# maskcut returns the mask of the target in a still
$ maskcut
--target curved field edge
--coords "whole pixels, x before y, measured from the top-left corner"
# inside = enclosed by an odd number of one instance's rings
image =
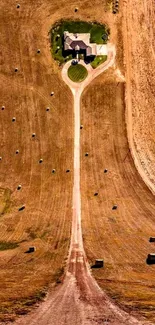
[[[149,267],[146,263],[147,254],[153,249],[149,242],[149,238],[155,230],[154,219],[155,202],[153,196],[147,188],[138,174],[133,163],[128,146],[125,122],[124,99],[125,91],[123,82],[118,84],[116,76],[111,72],[104,73],[104,75],[93,82],[84,93],[82,99],[81,120],[84,126],[81,135],[82,154],[81,165],[82,218],[82,224],[84,244],[87,256],[91,266],[96,258],[104,258],[104,268],[100,270],[93,269],[93,274],[101,287],[124,309],[131,312],[140,314],[154,321],[155,301],[155,292],[154,287],[155,283],[154,266]],[[84,154],[87,151],[90,153],[87,159]],[[117,210],[112,210],[113,205],[117,205]],[[98,192],[98,196],[94,196],[94,192]],[[104,169],[109,170],[104,174]]]
[[[48,100],[41,103],[42,108],[40,113],[40,106],[37,104],[37,110],[33,109],[33,114],[35,115],[37,111],[39,115],[35,117],[39,120],[43,119],[42,118],[42,114],[44,113],[44,104],[49,106],[49,92],[54,89],[54,82],[52,85],[51,80],[50,73],[54,76],[56,83],[57,87],[61,81],[57,79],[56,74],[59,73],[56,68],[56,71],[53,65],[51,69],[51,58],[48,52],[47,32],[51,25],[51,18],[52,16],[53,22],[58,19],[60,15],[58,10],[60,10],[62,14],[70,16],[75,16],[71,12],[71,7],[74,11],[74,5],[68,4],[66,2],[63,2],[64,7],[63,9],[62,3],[50,3],[50,7],[44,0],[44,7],[43,7],[37,3],[33,3],[33,8],[31,3],[26,2],[29,7],[26,8],[26,17],[31,17],[32,21],[32,25],[30,24],[30,29],[32,26],[32,33],[31,35],[30,30],[24,32],[25,26],[23,26],[22,31],[22,40],[24,45],[26,39],[26,48],[24,49],[20,46],[18,38],[20,34],[19,35],[19,30],[16,25],[16,20],[13,20],[5,40],[5,45],[9,40],[8,35],[12,35],[12,26],[16,26],[17,30],[16,36],[18,41],[18,46],[17,46],[11,42],[11,46],[13,47],[13,52],[16,52],[17,48],[20,49],[23,54],[24,58],[22,64],[21,64],[23,68],[22,73],[24,72],[24,77],[26,74],[26,81],[29,81],[30,99],[34,96],[33,90],[31,70],[32,68],[34,80],[37,84],[37,93],[36,97],[40,96],[43,98],[44,94],[41,90],[43,85],[46,86],[47,92],[47,96]],[[10,60],[10,52],[6,46],[3,47],[4,55],[8,61],[8,67],[6,67],[6,61],[3,67],[3,75],[12,75],[14,83],[12,83],[12,79],[8,86],[10,90],[12,86],[15,82],[17,86],[17,93],[19,97],[19,82],[13,76],[13,72],[15,64],[19,64],[20,59],[16,61],[15,58]],[[91,3],[89,9],[89,15],[92,17],[96,16],[98,20],[102,19],[100,14],[103,9],[103,2],[99,5],[98,3],[98,8],[91,7]],[[80,8],[82,9],[80,12],[81,17],[89,19],[87,12],[88,9],[83,2]],[[41,58],[38,58],[38,65],[34,62],[36,50],[40,46],[41,52],[45,55],[45,59],[41,54]],[[41,31],[43,36],[40,40],[40,34],[34,28],[33,23],[38,27],[38,16],[41,26]],[[35,208],[34,208],[33,212],[27,219],[28,223],[30,216],[33,218],[38,201],[38,195],[34,204]],[[66,88],[60,89],[66,93],[67,93],[66,98],[68,100],[72,100]],[[12,116],[12,113],[16,112],[12,106],[9,110],[10,114],[8,118],[11,120]],[[9,11],[10,18],[14,13],[15,7],[11,7],[11,3]],[[54,103],[53,108],[58,107],[61,102],[61,97],[57,96],[59,97],[59,101]],[[17,218],[12,220],[9,225],[11,229],[13,224],[18,222]],[[33,59],[32,61],[25,57],[25,53],[29,53],[29,55],[32,55]],[[27,102],[27,106],[33,108],[33,102],[29,99]],[[54,129],[58,128],[57,127],[57,121],[59,121],[59,113],[55,120]],[[22,20],[25,14],[25,10],[24,12],[19,13],[20,20]],[[29,115],[29,112],[23,106],[23,120],[24,118],[24,111],[26,111],[26,115]],[[69,202],[68,204],[68,209],[66,213],[68,221],[69,215]],[[40,150],[35,157],[38,163],[38,157],[40,157]],[[4,177],[4,171],[6,166],[3,165],[2,170],[3,179]],[[29,166],[29,159],[27,159],[25,163],[26,166]],[[34,188],[31,188],[31,195],[34,194]],[[45,211],[44,211],[40,219],[42,219],[45,215]],[[9,20],[7,16],[5,21],[4,17],[3,23]],[[47,63],[48,69],[48,74],[45,67]],[[29,130],[33,131],[33,126],[31,126]],[[23,139],[26,138],[26,133],[23,135]],[[10,181],[7,182],[7,187],[9,187]],[[18,175],[17,166],[16,167],[16,175]],[[17,177],[18,183],[20,182],[20,178]],[[7,89],[5,99],[8,93],[8,87]],[[61,139],[59,142],[59,148],[61,145]],[[11,164],[7,166],[9,171]],[[56,190],[53,185],[54,189],[53,191],[55,194]],[[13,184],[12,188],[15,190],[15,186]],[[50,266],[53,268],[52,260]],[[18,106],[19,102],[17,100],[16,105]],[[45,202],[48,203],[48,196]],[[98,254],[94,253],[93,258]],[[46,71],[46,75],[44,79],[43,77]],[[147,199],[151,201],[149,195]],[[6,79],[2,78],[3,83]],[[19,230],[21,227],[21,223],[18,228]],[[25,96],[22,101],[25,102]],[[7,106],[5,102],[1,103]],[[27,117],[28,121],[31,115]],[[7,97],[9,103],[10,98]],[[6,149],[10,148],[10,144]],[[23,218],[25,222],[25,214]],[[147,243],[147,235],[145,241]],[[34,240],[33,238],[32,244],[34,244]],[[149,245],[148,250],[149,252],[150,247]],[[32,37],[33,35],[33,43],[32,41]],[[22,199],[25,199],[24,195]],[[34,69],[35,71],[35,77],[34,74]],[[54,150],[52,150],[53,155]],[[18,239],[18,234],[16,239]],[[67,122],[70,124],[70,121]],[[13,260],[16,262],[16,259]],[[32,20],[32,16],[34,17]],[[30,61],[30,65],[28,64]],[[52,188],[50,185],[50,189]],[[138,206],[140,207],[140,203]],[[115,270],[117,271],[117,267]],[[39,122],[38,127],[39,129]],[[26,183],[26,177],[25,180]]]
[[[2,0],[0,6],[0,17],[3,27],[0,38],[3,49],[1,65],[0,82],[2,86],[0,90],[0,107],[5,106],[5,110],[0,110],[0,120],[1,142],[0,155],[2,159],[0,163],[0,206],[1,210],[0,225],[0,238],[2,243],[19,243],[17,248],[0,251],[0,321],[13,320],[17,315],[27,313],[36,302],[42,300],[48,289],[62,281],[70,240],[72,209],[72,172],[67,174],[65,170],[73,168],[73,125],[72,98],[69,90],[62,81],[57,68],[51,57],[47,34],[52,23],[48,18],[49,10],[53,10],[55,4],[49,5],[43,10],[41,4],[28,2],[22,4],[18,12],[16,6],[9,1],[7,11]],[[30,246],[36,246],[35,253],[25,254]],[[25,204],[25,209],[19,212],[19,208]],[[41,51],[40,55],[36,52],[39,47]],[[40,159],[44,159],[42,164],[38,164]],[[18,67],[18,73],[14,72],[15,67]],[[11,44],[11,53],[10,49],[10,39],[14,40]],[[50,97],[51,91],[54,91],[54,96]],[[19,184],[23,187],[19,190],[17,189]],[[39,19],[40,29],[37,28]],[[35,131],[36,137],[32,137]],[[18,156],[15,150],[19,150]],[[16,121],[12,122],[14,116]],[[53,168],[56,172],[52,173]]]
[[[155,97],[155,79],[152,70],[152,65],[154,65],[154,58],[155,48],[153,40],[153,23],[155,15],[153,8],[153,4],[152,0],[148,1],[147,5],[130,0],[127,6],[124,2],[123,9],[123,30],[126,30],[126,33],[123,33],[124,47],[124,61],[126,69],[126,120],[128,135],[128,139],[131,152],[133,158],[137,169],[146,184],[154,195],[155,193],[155,172],[154,168],[155,150],[155,142],[153,130],[154,99]],[[127,37],[130,33],[131,37]],[[135,28],[135,23],[137,27]]]
[[[82,197],[85,203],[83,215],[83,228],[85,249],[91,265],[94,263],[95,258],[105,258],[105,270],[93,270],[94,275],[99,284],[122,308],[135,314],[140,314],[150,320],[155,321],[154,313],[155,309],[154,272],[154,266],[146,266],[146,258],[148,253],[153,252],[153,248],[149,243],[149,238],[154,232],[154,199],[142,182],[144,181],[154,195],[154,151],[153,146],[154,140],[152,124],[153,120],[154,77],[151,71],[154,60],[153,35],[152,27],[154,14],[152,0],[146,5],[131,1],[127,3],[122,4],[123,18],[124,61],[126,82],[122,99],[126,101],[126,112],[123,116],[123,130],[126,125],[129,145],[126,143],[126,152],[121,162],[121,158],[124,147],[118,129],[114,136],[118,141],[112,149],[111,156],[115,153],[117,157],[113,157],[113,164],[118,164],[119,170],[117,175],[117,168],[111,172],[106,160],[99,156],[103,150],[103,145],[108,141],[107,150],[103,153],[108,159],[109,150],[114,140],[112,134],[109,135],[110,119],[106,118],[111,114],[107,110],[107,103],[103,105],[105,113],[101,111],[101,102],[105,103],[105,99],[96,94],[99,99],[92,99],[87,102],[86,97],[90,97],[89,89],[83,97],[83,105],[82,122],[87,129],[82,135],[83,151],[89,151],[94,147],[91,157],[91,163],[86,167],[87,162],[83,160],[82,165],[94,174],[94,184],[90,175],[86,177],[86,172],[82,171],[81,177],[84,190],[87,182],[87,193]],[[136,40],[139,40],[139,33],[145,20],[148,27],[143,26],[149,35],[141,34],[141,42],[138,53]],[[120,200],[119,191],[123,193],[124,187],[121,180],[119,186],[117,178],[125,180],[129,187]],[[122,130],[121,119],[116,119],[117,112],[113,111],[113,123],[118,125]],[[112,210],[112,204],[121,203],[121,211],[115,214]],[[121,79],[117,78],[113,83],[114,92],[121,87]],[[87,119],[96,109],[99,101],[99,106],[94,118],[88,124]],[[93,194],[96,191],[101,192],[101,198],[94,202]],[[111,194],[116,190],[117,196],[111,198],[110,209],[109,202],[111,195],[108,199],[106,194]],[[113,176],[114,189],[110,191],[108,183]],[[106,95],[107,81],[103,76],[103,91]],[[104,167],[109,170],[108,181],[103,174]],[[135,165],[142,179],[138,177],[132,161],[131,154]],[[102,124],[98,120],[102,115],[105,119]],[[107,129],[105,134],[100,132],[100,128]],[[122,71],[122,64],[117,61],[118,67]],[[107,98],[113,92],[107,89]],[[138,62],[140,68],[135,68]],[[102,144],[97,140],[102,138]],[[92,184],[92,190],[90,193],[90,184]],[[117,59],[121,55],[117,52]],[[141,64],[145,59],[145,66]],[[90,105],[94,105],[91,112]],[[101,201],[105,201],[102,208]],[[110,244],[114,252],[110,251]],[[132,37],[126,37],[132,33]],[[134,57],[137,53],[137,61]],[[99,81],[98,87],[102,86]],[[95,135],[96,141],[92,140]],[[137,91],[139,97],[135,96]],[[102,183],[102,176],[105,181]],[[142,60],[138,59],[142,55]],[[99,87],[95,90],[99,92]],[[102,173],[100,170],[103,165]],[[119,50],[121,45],[119,41]],[[120,253],[120,262],[118,256]]]

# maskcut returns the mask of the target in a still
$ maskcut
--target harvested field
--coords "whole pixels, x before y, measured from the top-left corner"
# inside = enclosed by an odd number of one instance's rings
[[[155,202],[154,198],[138,174],[133,162],[128,146],[125,122],[125,114],[124,95],[125,91],[124,83],[118,82],[111,69],[91,84],[83,95],[81,115],[81,121],[84,126],[81,136],[81,180],[82,202],[82,221],[84,244],[86,250],[86,254],[91,264],[94,263],[95,258],[104,258],[105,266],[102,270],[93,269],[93,274],[102,288],[119,304],[127,310],[137,311],[143,315],[155,321],[155,277],[154,266],[147,266],[146,261],[148,253],[154,251],[154,246],[149,243],[150,234],[155,233],[155,221],[154,217],[155,207]],[[90,155],[86,161],[84,154],[87,149]],[[96,190],[98,190],[98,196],[93,197]],[[108,168],[108,172],[104,173],[104,168]],[[115,204],[118,209],[112,209]]]
[[[155,322],[155,287],[154,266],[146,266],[147,253],[154,252],[154,245],[150,246],[149,239],[150,234],[155,232],[154,214],[155,210],[155,200],[137,173],[129,149],[127,140],[126,121],[128,124],[128,136],[133,155],[138,159],[139,167],[147,184],[147,178],[152,183],[150,187],[154,192],[154,142],[153,127],[154,101],[155,93],[153,67],[155,62],[154,55],[154,34],[153,30],[154,12],[153,2],[149,0],[145,6],[143,2],[129,0],[129,2],[124,1],[120,8],[123,15],[123,28],[121,33],[119,22],[119,16],[115,19],[117,25],[119,53],[117,50],[117,79],[111,70],[111,77],[108,71],[91,84],[83,96],[81,115],[81,122],[84,126],[82,133],[82,155],[87,149],[89,153],[89,160],[81,160],[81,175],[83,230],[84,244],[89,261],[93,263],[95,258],[104,258],[105,264],[105,269],[92,271],[100,286],[104,289],[125,309],[140,313]],[[127,79],[126,87],[121,81],[123,69]],[[125,92],[126,90],[128,112],[125,119]],[[124,44],[124,55],[120,37],[123,36]],[[112,209],[113,204],[117,204],[118,208],[115,212]],[[95,199],[93,193],[98,190],[99,194]],[[104,168],[108,168],[108,173],[104,174]],[[123,54],[124,56],[125,70],[123,68]],[[132,120],[131,117],[131,106],[132,108]]]
[[[0,251],[0,319],[7,318],[14,319],[14,313],[25,313],[35,301],[39,300],[49,283],[55,283],[62,274],[69,248],[72,210],[72,173],[66,174],[67,167],[72,170],[73,158],[73,114],[71,93],[61,80],[60,73],[51,58],[48,31],[53,21],[47,18],[48,8],[44,10],[38,1],[22,1],[18,12],[15,3],[8,1],[7,6],[1,0],[0,5],[0,41],[3,49],[1,53],[0,94],[0,106],[4,105],[5,109],[0,111],[0,122],[1,145],[0,154],[3,158],[0,162],[0,241],[17,243],[18,248]],[[36,246],[36,252],[29,254],[24,254],[30,246]],[[21,211],[17,210],[24,204],[26,208]],[[44,159],[42,164],[38,164],[40,159]],[[22,185],[21,189],[17,190],[18,184]],[[54,97],[50,96],[51,91],[54,91]],[[13,71],[17,65],[18,73]],[[55,4],[50,10],[56,10]],[[55,174],[51,173],[54,168],[56,170]],[[36,52],[40,47],[40,55]],[[45,111],[47,107],[51,107],[49,111]],[[35,131],[35,138],[31,137]],[[12,123],[13,117],[17,119]],[[7,312],[11,315],[4,316]],[[17,156],[16,152],[17,148],[19,152]],[[47,22],[45,27],[43,21]]]
[[[130,123],[128,130],[129,143],[136,163],[143,177],[146,178],[146,183],[155,195],[155,167],[154,163],[155,157],[155,140],[154,123],[155,101],[155,76],[154,72],[155,68],[155,29],[154,25],[155,17],[155,5],[154,0],[144,1],[137,1],[129,0],[128,2],[124,1],[123,12],[123,30],[128,31],[123,34],[124,44],[124,49],[127,85],[127,118]]]
[[[84,126],[81,141],[82,148],[81,165],[82,219],[84,245],[90,262],[97,258],[104,258],[105,270],[94,270],[93,273],[101,287],[124,308],[139,312],[154,321],[155,299],[155,283],[154,266],[146,266],[145,260],[152,247],[148,240],[155,230],[154,217],[155,206],[154,199],[138,174],[130,155],[125,124],[125,85],[120,82],[123,78],[122,73],[127,72],[127,86],[130,86],[131,74],[135,68],[138,74],[132,79],[140,88],[142,83],[141,75],[133,59],[133,65],[129,67],[132,58],[136,57],[137,47],[130,44],[130,53],[127,52],[128,40],[124,39],[125,71],[123,64],[123,44],[122,31],[132,32],[137,44],[139,36],[138,29],[141,23],[139,12],[138,1],[129,0],[130,6],[126,7],[126,1],[120,1],[119,15],[113,15],[109,10],[111,6],[110,1],[99,1],[95,3],[85,0],[76,2],[79,11],[75,12],[75,1],[21,0],[20,9],[10,0],[6,3],[0,0],[0,43],[2,44],[0,82],[1,113],[0,131],[1,135],[0,170],[0,242],[16,243],[17,248],[0,251],[0,320],[13,320],[17,315],[26,313],[35,302],[43,299],[49,285],[61,281],[64,270],[70,239],[72,210],[73,164],[73,100],[70,92],[61,79],[60,69],[51,57],[48,31],[54,23],[60,19],[76,18],[108,24],[111,32],[111,41],[116,44],[117,52],[116,70],[112,69],[93,82],[85,92],[82,101],[81,121]],[[132,87],[126,89],[132,90],[133,113],[137,99],[138,126],[134,128],[134,140],[138,154],[145,156],[145,170],[153,182],[154,175],[153,168],[154,154],[151,153],[151,163],[148,164],[150,152],[148,147],[153,138],[152,100],[153,88],[145,86],[147,107],[150,107],[148,123],[144,109],[141,117],[141,96],[137,96]],[[150,44],[153,52],[152,34],[153,12],[152,1],[148,0],[148,7],[139,6],[144,28],[149,25]],[[72,296],[68,297],[66,288],[66,294],[73,320],[76,320],[77,306],[72,309]],[[145,68],[144,85],[152,84],[154,80],[149,66],[150,81]],[[138,49],[141,58],[146,51],[140,37]],[[31,254],[24,254],[30,246],[36,246],[36,251]],[[132,9],[138,20],[133,24]],[[142,129],[147,133],[146,137],[140,137]],[[86,160],[84,155],[88,150],[89,154]],[[82,285],[81,273],[77,272]],[[25,209],[21,211],[17,210],[24,205]],[[66,312],[65,301],[62,310]],[[145,123],[150,126],[149,132]],[[119,208],[112,210],[114,205]],[[16,189],[21,184],[21,190]],[[139,148],[145,149],[140,153]],[[50,96],[53,90],[55,95]],[[78,320],[81,324],[80,316]]]

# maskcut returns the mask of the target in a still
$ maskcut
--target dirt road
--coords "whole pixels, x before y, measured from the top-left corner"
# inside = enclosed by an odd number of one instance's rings
[[[107,23],[111,31],[111,41],[117,45],[117,66],[123,73],[122,42],[121,28],[122,24],[122,16],[127,19],[128,37],[126,46],[133,54],[132,85],[132,97],[135,101],[133,112],[139,127],[135,125],[136,137],[145,147],[139,145],[139,153],[144,156],[146,151],[151,158],[152,179],[154,179],[154,157],[147,148],[152,148],[154,134],[153,85],[153,60],[147,55],[153,52],[153,0],[143,1],[136,0],[121,1],[120,14],[116,15],[104,11],[106,0],[100,0],[96,3],[86,0],[78,1],[78,13],[74,12],[75,2],[67,0],[22,0],[20,10],[16,8],[15,2],[8,0],[7,4],[2,0],[0,2],[2,55],[0,80],[1,84],[1,105],[5,105],[5,110],[1,112],[2,141],[1,156],[1,186],[12,191],[12,207],[1,219],[1,240],[14,241],[23,241],[18,248],[9,252],[1,252],[0,267],[0,304],[3,312],[3,302],[8,316],[11,301],[14,306],[14,312],[23,312],[19,305],[21,299],[29,299],[48,282],[55,282],[55,272],[64,266],[70,235],[72,184],[72,173],[66,174],[65,170],[72,167],[73,150],[72,101],[71,94],[61,79],[59,68],[51,58],[48,32],[53,24],[60,19],[78,19],[91,21],[96,20],[102,23]],[[87,126],[87,132],[83,133],[81,143],[82,151],[90,144],[95,156],[90,165],[84,162],[81,171],[86,181],[86,186],[81,183],[83,197],[82,202],[84,246],[89,256],[93,259],[100,254],[108,265],[100,275],[100,282],[105,289],[107,275],[107,287],[112,289],[114,293],[113,297],[117,297],[116,284],[122,291],[123,302],[129,302],[126,292],[131,294],[129,298],[136,310],[140,310],[141,302],[150,309],[154,303],[155,291],[154,267],[147,268],[144,264],[146,256],[150,251],[149,236],[155,233],[154,222],[154,203],[152,197],[137,174],[130,155],[126,155],[129,149],[126,139],[124,116],[124,97],[123,86],[117,86],[117,80],[107,81],[101,75],[88,91],[82,100],[89,108],[82,114],[83,124]],[[32,318],[37,324],[88,323],[102,323],[106,318],[107,308],[103,306],[104,297],[91,281],[85,263],[79,263],[86,258],[78,247],[73,247],[71,268],[61,288],[58,287],[34,313],[19,321],[18,324],[32,324]],[[34,258],[23,253],[28,245],[37,245]],[[102,199],[92,200],[93,187],[98,187],[103,195]],[[115,215],[111,213],[112,200],[118,201],[120,206]],[[26,207],[22,214],[18,214],[17,206],[24,203]],[[103,177],[103,165],[109,169],[108,177]],[[18,184],[22,184],[22,189],[19,193],[16,189]],[[43,165],[38,164],[38,158],[43,158]],[[12,116],[16,116],[16,124],[11,122]],[[31,138],[32,132],[36,132],[36,140]],[[151,137],[145,138],[146,130],[148,130]],[[13,72],[16,65],[19,70],[17,74]],[[38,56],[36,52],[39,47],[42,53]],[[55,96],[50,97],[50,91],[55,91]],[[20,149],[20,155],[15,154],[16,149]],[[50,111],[46,114],[46,106],[50,107]],[[54,167],[57,173],[50,173]],[[126,1],[125,11],[121,10]],[[150,161],[146,155],[145,163]],[[123,35],[126,27],[122,26]],[[144,5],[146,15],[143,17]],[[147,98],[143,100],[144,92]],[[145,54],[145,61],[141,59]],[[141,79],[142,73],[146,76]],[[144,29],[146,33],[144,42]],[[85,295],[86,289],[89,294]]]
[[[30,325],[56,325],[68,325],[72,324],[77,325],[103,324],[124,325],[139,325],[146,324],[146,322],[136,320],[136,319],[120,309],[112,303],[112,302],[99,287],[91,274],[90,268],[84,251],[83,245],[81,225],[81,206],[80,183],[80,101],[82,92],[91,80],[114,64],[115,56],[115,50],[113,46],[113,51],[110,52],[109,56],[108,63],[104,64],[92,75],[82,83],[74,86],[73,83],[69,84],[74,97],[74,175],[73,198],[73,208],[72,231],[71,242],[65,279],[62,286],[56,288],[54,292],[50,293],[45,302],[43,303],[35,310],[27,316],[17,321],[16,324]],[[63,72],[66,71],[66,66],[62,73],[64,81],[66,80],[67,74]],[[148,321],[147,324],[151,324]]]

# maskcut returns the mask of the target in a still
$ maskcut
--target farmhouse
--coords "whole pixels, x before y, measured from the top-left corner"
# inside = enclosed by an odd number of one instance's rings
[[[69,33],[68,31],[64,31],[64,50],[67,51],[85,52],[86,56],[88,57],[102,55],[107,55],[107,45],[103,44],[90,43],[90,33]]]

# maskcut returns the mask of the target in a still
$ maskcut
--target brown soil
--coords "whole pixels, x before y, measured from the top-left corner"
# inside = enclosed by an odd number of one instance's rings
[[[19,247],[13,250],[0,252],[0,312],[12,315],[12,312],[23,313],[30,308],[29,306],[39,299],[49,283],[56,282],[62,274],[68,252],[71,228],[72,206],[72,181],[73,159],[73,121],[72,98],[71,93],[62,81],[58,68],[51,59],[48,34],[51,24],[56,20],[53,14],[57,8],[56,2],[48,5],[39,1],[20,1],[21,8],[16,10],[16,3],[12,1],[5,2],[0,1],[0,11],[1,33],[0,37],[1,49],[0,98],[0,124],[1,144],[0,155],[2,159],[0,163],[0,184],[1,188],[0,197],[1,204],[0,229],[0,241],[19,242]],[[36,246],[36,252],[31,254],[25,254],[29,246]],[[25,203],[25,210],[18,211],[19,207]],[[23,185],[20,191],[16,189],[19,184]],[[36,132],[36,137],[32,138],[32,132]],[[10,197],[5,189],[9,189],[11,193]],[[51,90],[55,93],[53,97],[50,96]],[[38,161],[41,157],[43,161],[41,165]],[[56,169],[56,173],[52,175],[52,169]],[[16,67],[19,69],[17,73],[13,72]],[[50,111],[46,112],[46,107],[50,107]],[[16,121],[12,122],[12,117],[16,117]],[[70,169],[71,173],[66,173],[66,169]],[[37,54],[38,47],[42,53]],[[20,154],[15,154],[18,149]],[[9,318],[2,315],[1,318]],[[3,104],[5,109],[1,110]]]
[[[121,27],[125,0],[120,2],[122,6],[120,14],[115,16],[109,12],[105,1],[96,1],[95,6],[93,2],[86,0],[75,2],[80,11],[74,13],[75,1],[21,0],[20,9],[16,9],[16,4],[10,0],[6,3],[0,0],[0,31],[1,55],[0,92],[1,104],[6,108],[0,112],[1,151],[0,172],[0,209],[1,213],[0,226],[0,239],[19,243],[19,247],[13,250],[0,252],[0,293],[1,319],[14,318],[15,313],[25,313],[34,301],[41,299],[48,284],[58,281],[62,274],[69,247],[72,211],[72,172],[66,174],[66,169],[73,169],[73,102],[71,93],[61,79],[60,70],[51,57],[48,32],[55,21],[61,18],[78,18],[108,23],[111,29],[111,41],[117,45],[117,66],[123,73],[123,48]],[[145,258],[152,248],[148,242],[148,238],[154,231],[154,199],[138,175],[129,152],[125,124],[124,86],[114,74],[111,68],[111,73],[107,72],[96,80],[85,93],[83,98],[82,119],[84,125],[81,142],[82,146],[81,176],[83,231],[85,248],[90,261],[96,257],[105,257],[105,270],[94,273],[100,284],[104,288],[124,306],[133,306],[142,310],[142,314],[154,318],[150,310],[155,306],[154,291],[154,266],[146,267]],[[23,253],[33,244],[37,249],[33,255]],[[138,1],[136,1],[136,28],[139,22]],[[142,131],[142,119],[139,119],[138,133]],[[85,150],[91,152],[87,161],[84,156]],[[135,45],[139,35],[137,29],[134,33]],[[118,211],[111,210],[113,204],[118,204]],[[23,204],[27,207],[19,213],[18,208]],[[139,86],[141,84],[140,74],[137,68]],[[92,196],[96,190],[100,193],[98,197]],[[102,173],[105,167],[110,171],[106,174]],[[17,191],[18,184],[22,184],[22,189]],[[36,138],[32,138],[32,132],[36,132]],[[54,96],[50,97],[51,90],[55,92]],[[42,53],[35,53],[39,47]],[[145,141],[143,136],[143,141],[138,143],[138,147]],[[44,163],[37,163],[41,157]],[[46,106],[50,107],[50,111],[46,112]],[[54,167],[56,174],[50,173]],[[149,104],[150,95],[146,94]],[[132,7],[135,1],[130,0]],[[142,54],[146,51],[143,45]],[[18,72],[13,72],[17,66]],[[15,115],[16,121],[11,121]]]
[[[154,71],[155,67],[155,30],[154,26],[155,14],[154,0],[144,1],[133,1],[131,0],[123,2],[122,12],[123,14],[123,30],[126,30],[126,33],[123,33],[125,62],[127,85],[126,93],[127,109],[127,118],[130,122],[130,126],[128,126],[128,135],[130,147],[132,148],[132,153],[139,170],[146,183],[155,195],[155,170],[154,166],[155,150],[154,116],[155,81]]]
[[[81,133],[82,152],[81,173],[83,235],[86,254],[91,264],[93,264],[95,258],[103,258],[106,266],[101,270],[93,269],[93,273],[101,287],[107,291],[110,295],[125,307],[141,311],[145,315],[152,311],[152,316],[154,320],[155,300],[155,281],[154,266],[146,266],[146,260],[147,254],[153,251],[154,247],[148,242],[150,235],[155,233],[154,216],[155,203],[152,195],[144,184],[137,172],[133,163],[128,147],[125,124],[124,97],[124,85],[121,83],[117,84],[116,80],[112,73],[106,72],[103,77],[93,82],[84,95],[82,103],[82,110],[81,121],[84,127]],[[117,205],[117,210],[112,210],[113,205]],[[86,151],[89,153],[89,157],[84,157]],[[104,169],[108,169],[108,173],[104,173]],[[94,196],[94,192],[98,192],[98,196]]]
[[[132,85],[139,82],[139,94],[136,87],[130,87],[130,79],[127,77],[127,84],[123,84],[112,70],[105,73],[91,84],[83,96],[81,114],[81,123],[84,127],[81,133],[81,153],[82,157],[81,162],[82,217],[84,244],[89,262],[93,263],[95,258],[104,258],[105,266],[103,270],[93,270],[94,275],[101,287],[125,309],[137,311],[155,322],[155,293],[154,289],[155,283],[154,266],[147,266],[146,261],[147,254],[154,251],[154,246],[149,243],[149,237],[155,232],[154,219],[155,205],[154,198],[138,174],[132,159],[127,140],[126,123],[129,123],[128,115],[125,121],[125,91],[130,89],[133,106],[133,128],[134,142],[141,147],[138,158],[145,157],[146,164],[141,164],[153,179],[153,168],[149,170],[149,157],[150,147],[147,141],[153,132],[151,117],[153,113],[153,94],[150,94],[152,86],[148,89],[147,85],[153,81],[153,74],[146,69],[153,64],[153,51],[150,49],[152,56],[146,53],[148,47],[138,45],[140,28],[138,2],[135,10],[135,1],[130,1],[131,7],[125,1],[121,3],[119,16],[116,20],[117,30],[117,57],[116,68],[132,77]],[[122,14],[124,12],[123,21],[125,26],[126,18],[128,23],[128,35],[123,28],[121,32]],[[152,60],[144,66],[144,71],[139,67],[143,65],[143,57]],[[147,110],[142,100],[142,95],[148,99],[149,110]],[[123,57],[122,36],[123,32],[126,37],[126,43],[124,40],[124,61]],[[129,58],[126,54],[128,51],[128,43],[132,54]],[[118,210],[111,210],[114,203],[118,206]],[[89,152],[89,158],[84,157],[85,152]],[[144,8],[140,5],[140,9],[145,16]],[[135,107],[140,120],[134,113]],[[94,197],[94,192],[99,192],[98,196]],[[151,40],[151,26],[152,20],[149,31]],[[104,173],[104,169],[108,169],[108,173]],[[128,36],[133,32],[132,38]],[[123,65],[123,61],[125,62],[125,71]],[[154,158],[152,154],[152,167]],[[150,14],[151,12],[151,0],[150,2]],[[127,128],[131,130],[131,124]],[[138,57],[140,51],[142,55]],[[149,120],[146,119],[149,114]]]

